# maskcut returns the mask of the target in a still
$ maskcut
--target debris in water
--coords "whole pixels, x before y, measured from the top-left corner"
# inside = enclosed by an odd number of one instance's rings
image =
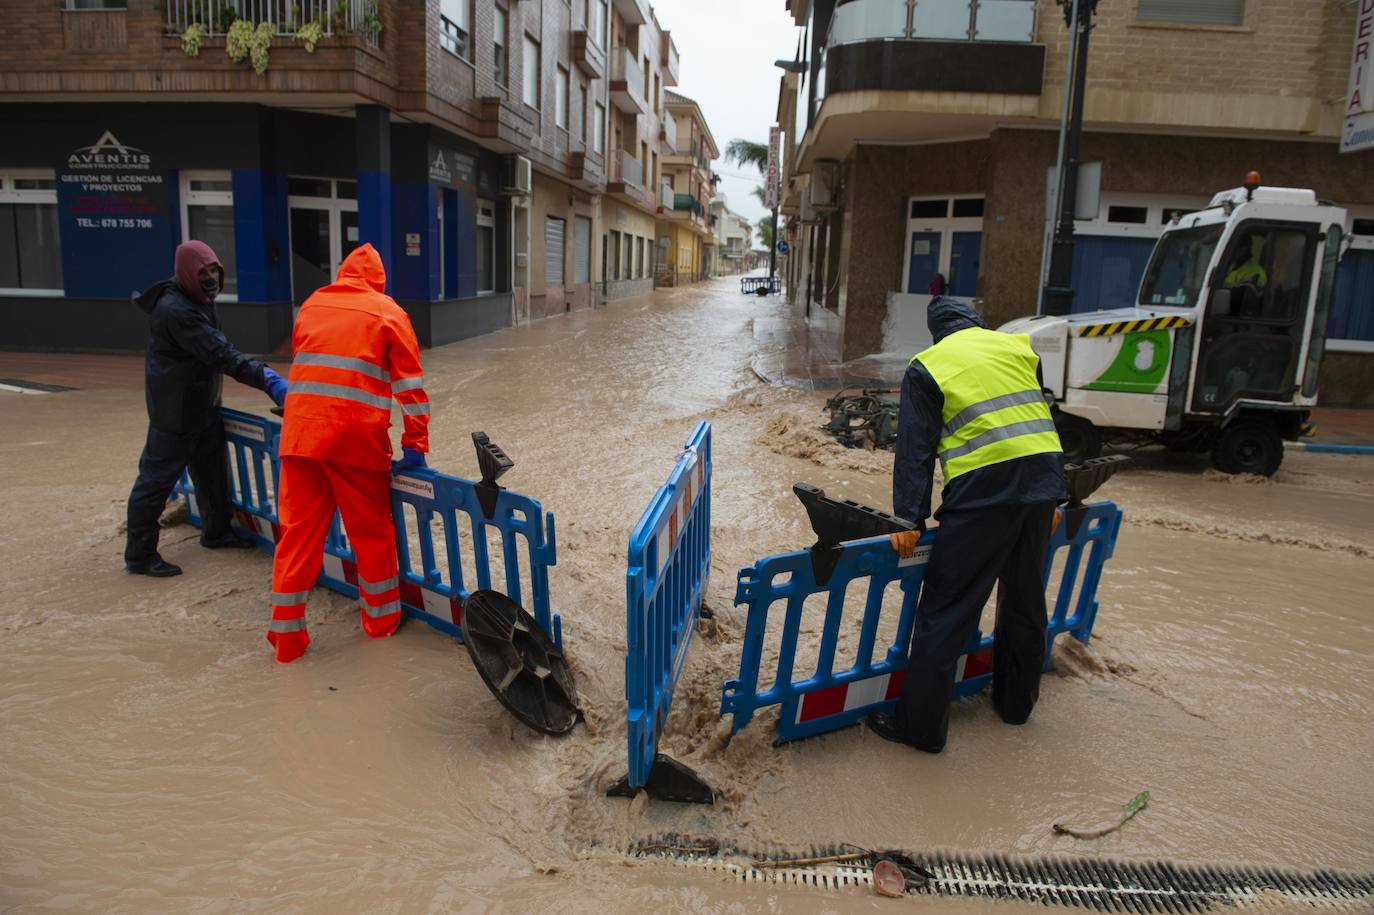
[[[1053,824],[1052,829],[1057,834],[1065,834],[1081,839],[1091,839],[1100,838],[1118,830],[1148,805],[1151,793],[1147,790],[1141,792],[1126,805],[1122,818],[1114,825],[1100,829],[1092,830],[1077,830],[1058,823]]]
[[[831,434],[842,444],[850,448],[865,448],[869,450],[892,449],[896,442],[899,402],[897,390],[864,388],[860,394],[847,393],[848,388],[826,401],[826,408],[832,416],[824,429]]]
[[[906,887],[906,881],[899,867],[890,860],[884,858],[877,861],[873,867],[873,885],[876,892],[880,895],[891,898],[898,898],[905,894]]]

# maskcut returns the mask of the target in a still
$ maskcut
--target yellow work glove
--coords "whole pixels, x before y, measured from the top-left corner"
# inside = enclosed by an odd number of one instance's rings
[[[889,539],[892,547],[902,559],[910,558],[914,555],[921,532],[917,530],[900,532],[889,535]]]

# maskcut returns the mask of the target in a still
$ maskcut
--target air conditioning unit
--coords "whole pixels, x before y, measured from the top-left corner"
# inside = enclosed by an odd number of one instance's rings
[[[501,193],[511,195],[526,195],[532,193],[532,164],[528,158],[516,155],[504,157],[503,164]]]
[[[812,201],[812,189],[809,185],[802,189],[800,196],[799,216],[798,221],[803,224],[819,224],[822,220]]]
[[[831,211],[839,208],[839,162],[835,160],[817,160],[812,169],[810,183],[810,195],[811,205],[819,212]]]

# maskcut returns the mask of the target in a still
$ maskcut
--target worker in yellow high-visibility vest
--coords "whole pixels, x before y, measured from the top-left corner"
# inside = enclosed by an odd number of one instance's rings
[[[935,754],[944,748],[957,665],[995,583],[999,585],[994,651],[993,703],[1006,723],[1024,724],[1036,701],[1046,645],[1047,616],[1041,570],[1059,503],[1067,499],[1061,447],[1043,390],[1039,362],[1026,337],[989,330],[973,307],[947,296],[936,296],[929,305],[928,323],[935,344],[912,358],[902,385],[893,485],[894,513],[923,527],[930,513],[934,462],[940,459],[945,486],[937,517],[940,524],[923,582],[913,633],[909,669],[895,713],[873,713],[869,725],[882,736]],[[894,545],[903,557],[913,554],[920,531],[894,536]]]

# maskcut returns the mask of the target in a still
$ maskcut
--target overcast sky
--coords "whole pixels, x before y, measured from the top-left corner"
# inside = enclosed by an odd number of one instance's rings
[[[722,150],[731,139],[742,138],[767,144],[768,132],[776,114],[779,79],[784,72],[774,66],[774,60],[794,58],[799,32],[786,12],[784,0],[651,0],[661,27],[670,31],[680,56],[680,79],[675,91],[699,102],[713,136]],[[748,167],[727,163],[717,160],[713,169],[724,178],[719,189],[727,195],[729,208],[758,223],[767,213],[750,192],[765,181]]]

